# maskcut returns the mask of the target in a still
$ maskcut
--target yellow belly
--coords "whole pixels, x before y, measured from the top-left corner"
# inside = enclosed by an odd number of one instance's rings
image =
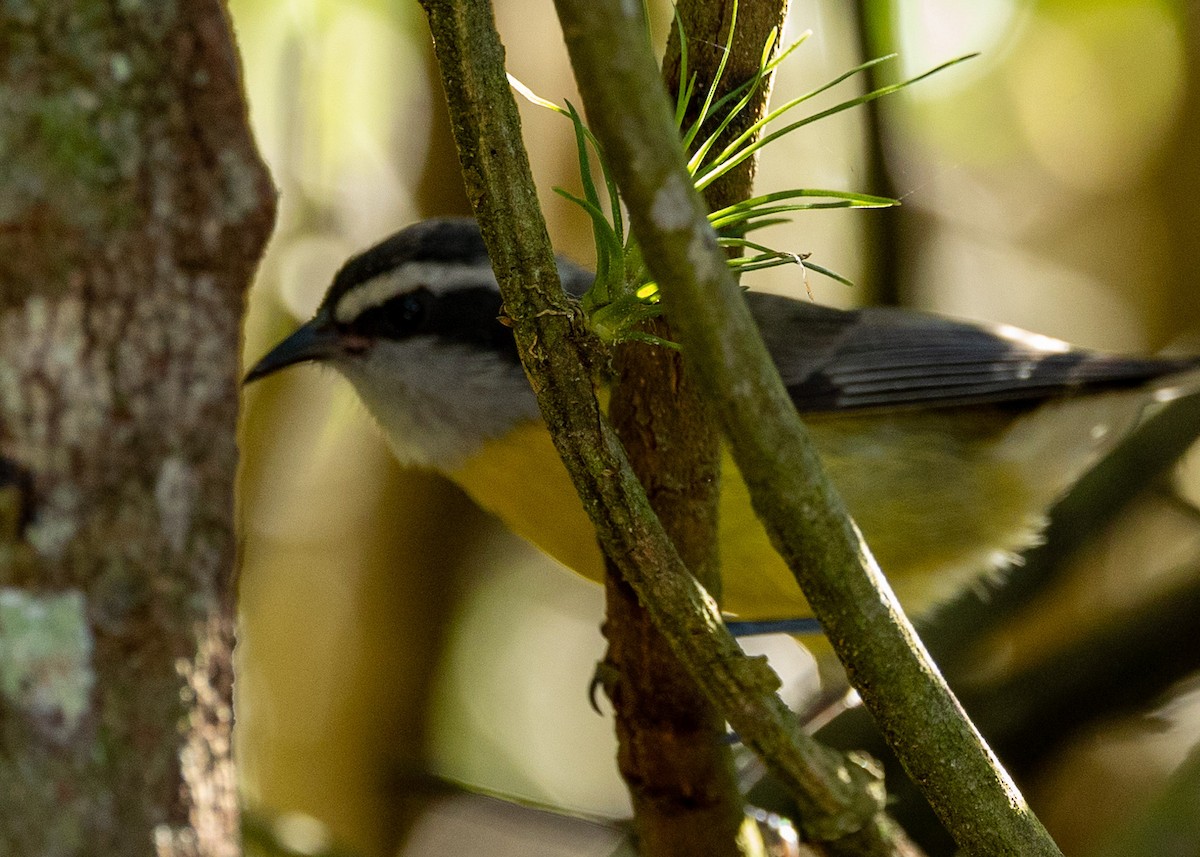
[[[1037,521],[1016,468],[1002,461],[983,460],[980,442],[1005,429],[1012,419],[1000,411],[987,411],[950,432],[937,416],[854,417],[807,420],[827,469],[875,555],[908,609],[918,614],[952,595],[977,576],[1002,565],[1007,552],[1026,546],[1034,536]],[[506,525],[576,572],[599,582],[604,568],[590,525],[542,423],[530,423],[502,439],[491,441],[451,476],[482,506],[497,515]],[[748,619],[807,616],[809,608],[789,571],[770,546],[765,531],[751,510],[746,486],[726,454],[721,500],[720,534],[725,610]],[[886,486],[907,486],[910,490],[889,491]],[[928,494],[932,480],[937,500]]]

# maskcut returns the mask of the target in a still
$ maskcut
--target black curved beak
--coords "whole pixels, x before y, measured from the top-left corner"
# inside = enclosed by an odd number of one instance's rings
[[[326,360],[342,352],[341,334],[321,314],[299,328],[272,349],[249,370],[243,380],[243,384],[248,384],[287,367],[301,362]]]

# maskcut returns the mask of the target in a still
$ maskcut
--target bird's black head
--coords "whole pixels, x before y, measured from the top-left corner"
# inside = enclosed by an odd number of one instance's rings
[[[475,221],[463,218],[425,220],[406,228],[348,260],[337,273],[314,318],[261,359],[246,376],[249,382],[299,362],[350,360],[371,350],[381,341],[397,341],[424,335],[443,344],[463,345],[489,351],[508,362],[518,361],[511,331],[500,323],[501,298],[483,241]]]
[[[405,228],[348,260],[337,273],[321,305],[334,311],[342,298],[363,285],[408,265],[422,265],[431,270],[446,266],[464,267],[490,266],[488,254],[476,222],[468,218],[443,218],[423,221]]]
[[[328,364],[349,380],[380,425],[400,461],[450,468],[478,450],[481,444],[537,417],[537,404],[517,357],[512,331],[500,323],[501,298],[479,230],[472,220],[426,220],[409,227],[349,260],[338,273],[315,316],[262,358],[246,375],[249,382],[304,360]],[[576,284],[589,281],[589,274],[567,263],[559,263],[566,279]]]
[[[338,272],[317,316],[325,314],[344,336],[348,349],[361,351],[381,339],[399,340],[423,334],[443,342],[492,349],[507,359],[517,360],[511,332],[499,322],[501,299],[487,252],[475,221],[468,219],[435,219],[410,226],[351,259]]]

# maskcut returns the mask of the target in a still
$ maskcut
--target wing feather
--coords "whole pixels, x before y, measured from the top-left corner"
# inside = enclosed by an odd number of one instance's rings
[[[1060,341],[1003,326],[988,327],[905,310],[878,308],[844,311],[779,296],[752,292],[747,295],[770,351],[799,410],[811,412],[918,406],[1033,402],[1086,389],[1131,386],[1200,365],[1196,358],[1145,358],[1110,355],[1073,348]]]

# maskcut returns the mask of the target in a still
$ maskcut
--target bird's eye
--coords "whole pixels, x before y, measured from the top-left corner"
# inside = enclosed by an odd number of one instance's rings
[[[396,299],[400,304],[398,311],[401,320],[404,327],[411,328],[419,327],[426,314],[426,302],[425,298],[429,293],[423,288],[417,292],[411,293]]]
[[[422,287],[394,297],[361,313],[355,320],[352,325],[356,332],[373,337],[400,339],[410,336],[421,331],[425,327],[433,297],[427,289]]]

